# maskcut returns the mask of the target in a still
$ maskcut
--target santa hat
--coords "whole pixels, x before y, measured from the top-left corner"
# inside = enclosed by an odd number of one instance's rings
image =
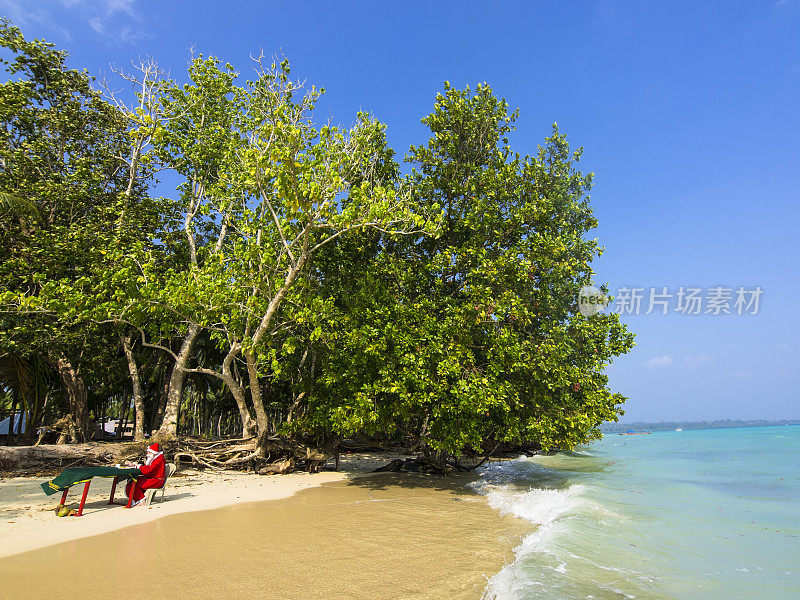
[[[157,457],[162,456],[158,442],[153,444],[147,448],[147,452],[144,464],[149,466]]]

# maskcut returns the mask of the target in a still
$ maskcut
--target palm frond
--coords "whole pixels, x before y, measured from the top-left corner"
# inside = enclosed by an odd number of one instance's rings
[[[6,209],[11,211],[20,216],[31,217],[38,220],[40,216],[37,208],[35,204],[29,200],[6,192],[0,191],[0,209]]]
[[[32,393],[32,365],[28,362],[12,356],[5,355],[0,357],[0,385],[7,389],[14,390],[18,392],[23,399]]]

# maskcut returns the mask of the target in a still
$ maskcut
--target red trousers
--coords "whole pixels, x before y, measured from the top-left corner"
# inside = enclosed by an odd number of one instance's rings
[[[136,503],[144,497],[144,491],[148,489],[155,488],[157,489],[162,487],[164,483],[163,479],[157,478],[143,478],[145,477],[139,479],[133,499]],[[135,481],[131,480],[126,484],[125,493],[127,497],[130,497]]]

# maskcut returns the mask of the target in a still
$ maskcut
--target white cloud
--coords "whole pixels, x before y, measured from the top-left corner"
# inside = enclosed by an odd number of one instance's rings
[[[106,11],[109,15],[115,12],[123,12],[135,18],[135,12],[133,8],[137,0],[101,0],[100,4],[105,5]]]
[[[114,25],[118,21],[114,16],[118,13],[131,19],[138,21],[140,19],[134,9],[135,0],[109,0],[91,1],[87,2],[83,0],[62,0],[62,5],[66,8],[71,8],[75,6],[79,6],[84,15],[88,17],[88,24],[95,31],[103,35],[118,35],[118,31],[110,31],[109,27]],[[126,26],[122,31],[129,30]]]
[[[103,34],[105,29],[104,23],[99,17],[94,17],[89,19],[88,23],[92,29],[98,33]]]
[[[30,0],[0,0],[0,14],[8,16],[16,26],[25,26],[31,23],[36,23],[56,32],[68,40],[72,37],[64,25],[65,21],[63,11],[74,14],[78,21],[82,21],[94,31],[108,40],[116,42],[130,42],[141,36],[138,25],[142,20],[136,9],[136,0],[59,0],[60,7]]]
[[[42,9],[40,5],[35,5],[25,0],[0,0],[0,15],[10,18],[10,19],[15,26],[24,27],[32,23],[38,24],[56,33],[68,41],[72,39],[68,30],[56,22],[50,13]]]
[[[684,362],[688,368],[695,368],[711,360],[709,356],[701,354],[696,355],[692,355],[684,356]]]
[[[753,378],[753,373],[746,371],[741,370],[739,371],[735,371],[732,375],[734,379],[743,380],[749,380]]]
[[[663,368],[671,366],[674,362],[674,357],[667,355],[662,356],[654,357],[645,362],[645,365],[652,368]]]

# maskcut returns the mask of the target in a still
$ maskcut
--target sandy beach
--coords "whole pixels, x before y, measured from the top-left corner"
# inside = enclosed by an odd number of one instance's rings
[[[512,558],[511,550],[523,533],[524,524],[510,517],[502,517],[465,486],[470,476],[455,477],[364,473],[387,461],[385,456],[361,455],[344,458],[341,472],[263,476],[234,473],[186,473],[171,480],[165,502],[128,510],[107,504],[110,480],[94,480],[83,518],[57,518],[51,510],[59,498],[45,496],[38,487],[41,481],[27,478],[6,479],[1,482],[0,571],[4,592],[15,598],[107,598],[110,590],[121,590],[130,584],[131,574],[165,569],[164,598],[481,598],[487,580]]]
[[[164,503],[160,502],[160,493],[150,507],[139,506],[129,510],[121,506],[107,505],[113,480],[106,478],[96,478],[92,481],[82,517],[57,518],[52,509],[60,502],[60,493],[47,497],[39,486],[48,479],[44,477],[5,477],[0,480],[0,558],[68,541],[105,533],[129,526],[152,521],[169,515],[214,509],[241,503],[265,501],[286,498],[301,490],[369,472],[391,460],[395,456],[366,453],[343,455],[339,472],[325,471],[317,474],[297,473],[280,476],[257,476],[237,471],[199,471],[191,469],[179,470],[168,483]],[[84,487],[79,484],[69,491],[67,505],[77,508]],[[124,501],[124,492],[121,485],[116,494],[116,502]]]

